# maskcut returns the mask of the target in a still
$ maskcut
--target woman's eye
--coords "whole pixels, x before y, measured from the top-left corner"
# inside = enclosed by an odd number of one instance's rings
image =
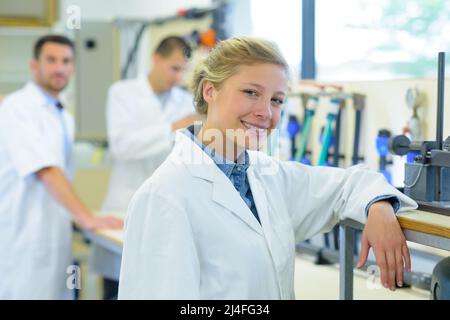
[[[273,97],[272,102],[277,105],[281,105],[285,102],[284,101],[283,99],[274,98]]]
[[[254,90],[243,90],[244,93],[249,96],[257,96],[257,92]]]

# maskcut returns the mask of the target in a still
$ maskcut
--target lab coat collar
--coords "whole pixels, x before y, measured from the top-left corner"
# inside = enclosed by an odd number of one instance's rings
[[[175,146],[173,150],[171,158],[173,162],[183,163],[187,168],[190,174],[194,177],[209,181],[213,184],[212,200],[222,206],[226,208],[248,225],[252,229],[259,234],[263,235],[261,226],[255,218],[251,211],[240,196],[229,179],[217,166],[211,158],[194,142],[180,130],[177,130],[175,138]]]
[[[141,89],[149,94],[154,94],[153,90],[150,84],[146,75],[144,74],[139,74],[137,78],[137,82],[138,82]]]
[[[45,105],[49,104],[42,90],[35,82],[31,81],[29,81],[25,86],[25,90],[29,96],[29,99],[36,102],[36,105]]]
[[[168,104],[173,104],[176,99],[174,100],[174,92],[172,87],[169,91],[168,90],[165,94],[169,95],[164,105],[161,102],[161,101],[158,96],[154,91],[148,80],[148,75],[142,74],[140,74],[137,78],[137,82],[141,91],[146,95],[148,96],[148,100],[155,101],[157,102],[160,107],[159,109],[162,114],[166,114],[174,111],[170,108],[168,108]]]
[[[48,94],[40,87],[33,81],[29,81],[25,86],[25,90],[26,90],[30,100],[35,102],[35,104],[41,106],[50,107],[55,111],[59,111],[57,106],[56,105],[57,100],[53,97]],[[58,100],[60,101],[64,104],[63,98],[62,100]]]
[[[139,76],[138,74],[137,80],[141,89],[148,93],[150,95],[157,97],[157,95],[150,84],[148,79],[148,75],[144,74],[140,74]],[[172,89],[171,89],[168,91],[164,93],[170,95],[172,94]]]

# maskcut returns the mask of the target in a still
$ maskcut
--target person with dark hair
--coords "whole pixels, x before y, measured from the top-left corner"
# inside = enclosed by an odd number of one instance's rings
[[[7,96],[0,107],[0,299],[59,299],[70,298],[72,293],[67,286],[68,271],[72,264],[71,249],[72,219],[78,222],[81,227],[86,229],[107,228],[123,228],[123,220],[111,217],[94,217],[92,213],[79,199],[70,184],[73,174],[73,162],[71,156],[71,148],[74,136],[74,122],[72,117],[64,107],[60,94],[67,85],[74,70],[74,45],[67,37],[56,35],[49,35],[41,38],[35,43],[33,59],[30,66],[33,78],[21,89]]]
[[[73,42],[68,38],[64,36],[60,35],[55,35],[51,34],[53,35],[47,35],[40,38],[36,42],[34,46],[34,50],[33,53],[34,59],[38,60],[42,51],[43,46],[47,43],[51,43],[58,44],[69,47],[74,54],[75,50],[75,47]]]
[[[108,141],[113,160],[113,167],[107,194],[102,207],[103,212],[125,212],[132,195],[163,161],[170,151],[172,143],[171,138],[174,131],[192,124],[197,118],[194,112],[193,97],[189,92],[177,86],[183,78],[191,52],[190,45],[180,36],[170,36],[163,39],[157,46],[152,57],[153,64],[150,72],[135,79],[122,80],[112,85],[109,91],[107,103],[107,119]],[[115,299],[117,295],[118,282],[104,275],[104,299]],[[93,259],[95,259],[97,246],[93,245]]]
[[[168,37],[163,39],[155,50],[155,53],[159,54],[162,57],[166,58],[170,56],[176,48],[177,49],[181,49],[181,50],[185,57],[189,59],[191,56],[191,48],[183,38],[176,36],[170,36]]]
[[[140,186],[164,160],[170,151],[172,143],[171,138],[174,131],[192,124],[197,117],[194,112],[193,95],[178,86],[184,75],[191,52],[190,45],[180,36],[170,36],[165,38],[157,45],[152,58],[152,67],[147,76],[140,76],[136,79],[121,80],[111,86],[108,96],[107,107],[107,124],[109,145],[113,160],[113,168],[108,192],[102,208],[105,212],[116,211],[125,212],[129,201],[134,193]]]

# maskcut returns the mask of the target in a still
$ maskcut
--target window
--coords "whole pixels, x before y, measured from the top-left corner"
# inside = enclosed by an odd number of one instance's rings
[[[444,0],[347,0],[343,1],[327,0],[316,0],[316,42],[317,76],[318,80],[374,80],[436,76],[437,64],[437,52],[442,51],[450,51],[450,1]]]
[[[251,0],[252,35],[274,41],[279,47],[291,68],[291,75],[293,79],[298,79],[299,70],[301,55],[301,7],[302,1],[298,0],[278,0],[274,2],[273,0]]]

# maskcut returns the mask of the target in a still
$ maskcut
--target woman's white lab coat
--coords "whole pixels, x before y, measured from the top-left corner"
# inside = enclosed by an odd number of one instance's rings
[[[416,208],[415,202],[402,194],[388,184],[382,175],[365,169],[360,166],[347,169],[305,166],[295,162],[280,162],[260,152],[249,151],[250,165],[247,174],[261,223],[259,224],[230,181],[205,153],[183,133],[177,131],[176,144],[170,156],[134,195],[129,208],[125,234],[119,289],[119,299],[294,299],[294,276],[295,244],[319,233],[328,231],[341,219],[349,218],[366,223],[366,206],[376,197],[382,195],[395,195],[400,199],[402,209]]]
[[[68,177],[72,176],[71,168],[66,168],[64,144],[64,131],[62,126],[61,117],[66,125],[69,143],[73,142],[74,124],[72,116],[66,111],[60,111],[46,99],[42,92],[34,83],[30,82],[22,89],[6,97],[0,108],[0,299],[57,299],[68,298],[71,292],[65,284],[69,274],[65,273],[71,264],[71,240],[72,228],[70,215],[51,195],[34,173],[45,167],[57,166],[66,171]]]
[[[171,130],[171,123],[195,111],[193,105],[193,98],[191,94],[181,88],[173,87],[164,108],[151,88],[145,76],[141,76],[136,79],[119,81],[112,86],[109,92],[107,106],[107,123],[109,147],[113,158],[113,164],[112,173],[106,198],[102,208],[105,211],[126,211],[129,201],[134,193],[164,160],[170,152],[173,141]]]

